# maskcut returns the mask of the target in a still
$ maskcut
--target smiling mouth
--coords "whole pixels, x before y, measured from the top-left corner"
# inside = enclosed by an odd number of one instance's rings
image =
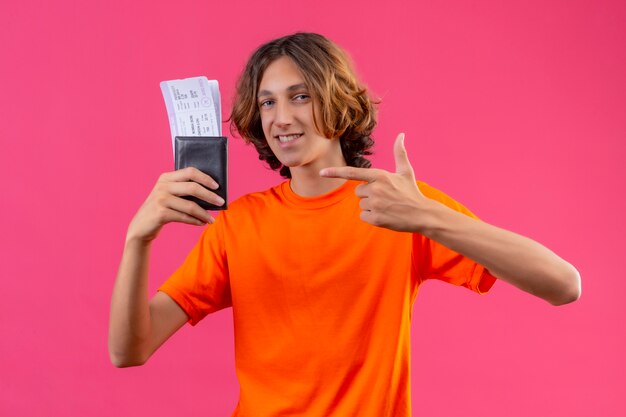
[[[298,134],[280,135],[274,136],[282,143],[287,143],[292,141],[298,138],[303,135],[300,133]]]

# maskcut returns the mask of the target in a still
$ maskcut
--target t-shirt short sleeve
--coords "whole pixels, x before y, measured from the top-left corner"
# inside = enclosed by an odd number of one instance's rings
[[[163,292],[170,296],[188,315],[190,324],[195,325],[208,314],[232,305],[229,281],[228,269],[223,230],[222,212],[217,216],[215,224],[207,225],[198,241],[186,258],[182,265],[166,280],[158,290]]]
[[[436,279],[456,285],[463,286],[481,294],[486,293],[495,284],[496,278],[485,267],[437,242],[415,232],[413,239],[413,260],[419,284],[428,279]],[[479,220],[470,210],[444,193],[422,182],[418,182],[418,186],[426,197],[436,200],[454,210]]]

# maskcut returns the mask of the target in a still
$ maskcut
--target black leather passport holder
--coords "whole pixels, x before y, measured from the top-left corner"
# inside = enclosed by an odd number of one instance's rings
[[[228,202],[227,195],[227,137],[183,137],[175,136],[175,169],[178,170],[190,166],[194,167],[205,173],[215,180],[220,187],[216,190],[210,190],[224,199],[227,202],[222,206],[217,206],[199,199],[194,196],[184,196],[183,198],[193,201],[200,205],[204,210],[222,210],[227,209]]]

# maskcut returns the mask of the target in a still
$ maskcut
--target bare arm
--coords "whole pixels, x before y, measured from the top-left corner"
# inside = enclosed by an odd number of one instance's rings
[[[409,161],[403,141],[405,136],[401,133],[396,140],[394,147],[396,163],[396,174],[382,170],[347,167],[330,167],[319,172],[322,176],[361,180],[368,183],[356,187],[356,193],[361,199],[361,219],[373,225],[399,231],[420,233],[469,258],[484,266],[495,276],[529,293],[539,297],[557,306],[577,300],[581,292],[581,280],[578,271],[570,264],[542,245],[528,238],[474,219],[457,212],[438,202],[425,197],[417,187],[413,169]]]
[[[149,302],[148,289],[148,271],[150,248],[151,244],[133,238],[127,239],[112,297],[111,304],[109,336],[109,350],[112,363],[119,367],[143,365],[156,349],[186,322],[187,316],[183,310],[168,296],[162,293],[157,293]]]
[[[475,219],[455,211],[432,199],[423,216],[430,222],[423,222],[420,231],[424,235],[469,258],[486,267],[492,275],[509,283],[524,291],[541,298],[556,306],[572,302],[579,298],[581,290],[580,275],[574,267],[544,246],[529,238]]]
[[[141,365],[147,361],[154,351],[184,324],[188,318],[184,311],[166,294],[158,293],[150,300],[148,294],[148,269],[151,244],[165,224],[174,221],[197,225],[213,223],[214,219],[195,203],[178,197],[182,195],[192,195],[215,204],[224,204],[219,197],[191,180],[197,181],[215,189],[217,184],[209,177],[192,167],[162,175],[149,196],[129,225],[123,253],[112,296],[110,317],[108,346],[111,360],[114,365],[120,367]]]

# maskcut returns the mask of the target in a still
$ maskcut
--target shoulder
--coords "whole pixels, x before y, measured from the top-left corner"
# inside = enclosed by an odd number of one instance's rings
[[[427,197],[441,202],[443,203],[447,201],[450,202],[455,200],[447,194],[423,181],[417,180],[416,182],[420,191]]]
[[[468,208],[444,192],[422,181],[416,180],[419,189],[425,197],[435,200],[456,211],[458,211],[473,217],[478,218]]]

